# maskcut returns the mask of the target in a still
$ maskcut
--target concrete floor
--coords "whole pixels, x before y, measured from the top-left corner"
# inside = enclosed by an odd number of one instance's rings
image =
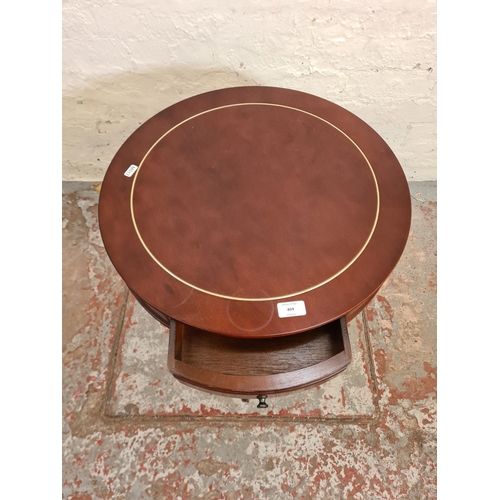
[[[319,387],[269,400],[268,410],[257,410],[256,403],[208,395],[182,386],[166,370],[168,331],[149,317],[130,295],[105,254],[97,223],[98,183],[63,183],[63,498],[75,500],[100,499],[360,499],[436,499],[436,183],[410,183],[413,206],[412,227],[407,247],[397,268],[364,313],[348,324],[354,359],[345,372]]]

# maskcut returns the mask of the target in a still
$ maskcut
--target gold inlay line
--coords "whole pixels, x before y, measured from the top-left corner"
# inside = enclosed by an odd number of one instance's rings
[[[366,248],[372,237],[377,224],[380,210],[380,194],[377,179],[374,171],[368,159],[361,149],[352,138],[343,131],[328,121],[312,113],[293,107],[279,104],[269,103],[250,103],[241,103],[231,104],[209,109],[194,115],[182,121],[167,131],[152,145],[143,158],[140,163],[134,177],[131,189],[130,202],[131,215],[134,228],[141,243],[150,256],[163,270],[182,283],[200,292],[217,297],[231,300],[255,302],[287,299],[316,289],[328,283],[343,273],[356,261]],[[220,294],[203,289],[186,281],[175,274],[163,265],[153,254],[144,242],[136,223],[133,205],[133,197],[136,181],[139,175],[145,160],[149,154],[159,142],[175,129],[187,122],[195,118],[210,112],[227,108],[239,106],[250,106],[248,105],[273,106],[294,110],[309,115],[318,119],[329,125],[341,133],[356,147],[363,157],[369,167],[373,177],[376,189],[377,201],[375,220],[367,240],[353,259],[340,270],[332,276],[314,286],[293,293],[275,297],[257,298],[247,298],[237,297]]]

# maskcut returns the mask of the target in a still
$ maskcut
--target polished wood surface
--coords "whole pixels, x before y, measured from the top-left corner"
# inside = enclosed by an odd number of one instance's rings
[[[200,290],[229,298],[284,299],[316,286],[338,273],[352,261],[369,238],[377,217],[377,187],[371,169],[356,146],[340,132],[327,123],[301,111],[269,105],[248,104],[219,109],[193,118],[164,137],[149,153],[135,177],[133,196],[133,216],[145,247],[164,269]]]
[[[351,360],[351,351],[345,318],[342,318],[313,330],[286,337],[254,339],[240,339],[211,334],[175,321],[171,320],[168,362],[168,368],[178,380],[190,386],[209,392],[240,397],[277,394],[301,389],[324,382],[346,368]]]
[[[99,219],[104,244],[113,264],[138,299],[156,318],[166,324],[169,317],[207,332],[236,337],[265,338],[307,331],[346,315],[349,319],[373,297],[399,260],[409,233],[411,207],[407,182],[398,161],[386,143],[372,128],[348,111],[328,101],[301,92],[269,87],[239,87],[201,94],[171,106],[147,121],[124,143],[111,162],[101,188]],[[303,316],[280,318],[276,306],[281,302],[304,300],[307,313]],[[132,164],[140,167],[131,177],[123,175]]]

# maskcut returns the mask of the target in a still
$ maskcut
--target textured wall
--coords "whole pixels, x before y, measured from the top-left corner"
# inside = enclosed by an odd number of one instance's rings
[[[436,180],[436,0],[298,0],[291,2],[272,0],[263,1],[181,0],[63,0],[63,180],[101,180],[111,159],[124,140],[145,120],[166,107],[186,97],[218,88],[243,85],[266,85],[291,88],[324,97],[350,110],[375,128],[391,147],[403,166],[409,180]]]

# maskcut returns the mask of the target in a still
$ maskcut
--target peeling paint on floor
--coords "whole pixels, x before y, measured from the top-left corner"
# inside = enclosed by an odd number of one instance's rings
[[[97,220],[98,188],[93,183],[63,183],[63,498],[70,500],[103,499],[360,499],[436,499],[436,183],[411,183],[413,206],[412,227],[408,244],[399,265],[366,310],[349,324],[354,360],[346,371],[325,384],[298,393],[270,399],[267,412],[256,411],[254,404],[206,394],[183,386],[169,375],[166,369],[168,330],[155,322],[133,300],[105,254],[99,234]]]

